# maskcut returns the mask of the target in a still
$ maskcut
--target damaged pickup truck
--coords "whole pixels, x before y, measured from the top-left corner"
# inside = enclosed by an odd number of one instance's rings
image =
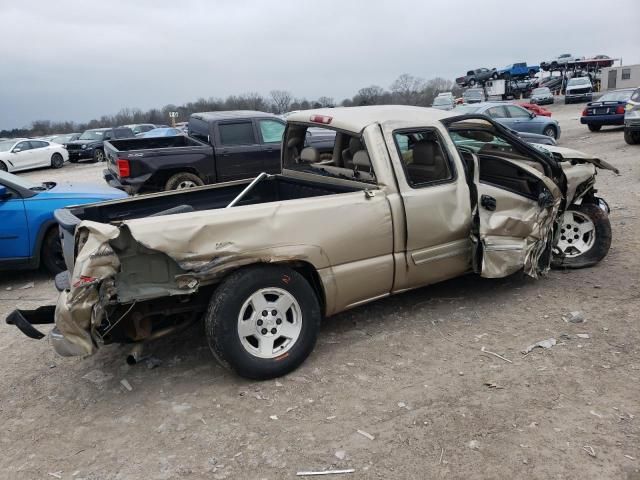
[[[551,266],[578,267],[594,265],[606,255],[612,239],[607,207],[594,188],[597,167],[618,172],[609,163],[572,150],[551,146],[530,146],[490,119],[480,115],[455,116],[450,112],[414,107],[380,106],[303,111],[288,116],[282,151],[283,174],[262,174],[251,182],[241,181],[70,208],[57,212],[69,274],[57,276],[56,285],[61,292],[56,306],[45,306],[33,311],[15,310],[6,320],[33,338],[45,337],[32,325],[56,322],[48,336],[58,354],[88,355],[109,343],[129,343],[134,361],[143,343],[202,319],[208,344],[219,362],[248,378],[265,379],[284,375],[299,366],[313,350],[322,318],[390,295],[473,272],[488,278],[505,277],[521,270],[536,278]],[[306,129],[320,127],[336,131],[331,159],[305,144]]]

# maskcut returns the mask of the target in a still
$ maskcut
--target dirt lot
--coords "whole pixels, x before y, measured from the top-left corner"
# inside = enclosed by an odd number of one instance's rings
[[[619,167],[623,175],[601,172],[598,179],[599,190],[612,206],[613,244],[608,258],[595,268],[578,271],[554,271],[538,282],[520,275],[495,281],[470,276],[387,299],[325,320],[315,353],[300,369],[279,381],[247,382],[225,371],[214,362],[199,328],[152,344],[147,351],[162,362],[152,370],[146,365],[126,366],[124,348],[110,347],[87,359],[57,357],[45,341],[32,341],[11,326],[0,326],[0,450],[0,477],[11,479],[203,479],[294,479],[297,471],[353,467],[355,474],[321,478],[417,478],[640,479],[640,295],[640,240],[640,149],[625,145],[620,128],[593,134],[577,122],[582,105],[550,106],[564,131],[559,144],[598,155]],[[12,308],[32,308],[56,299],[53,283],[42,273],[9,273],[0,277],[0,315],[3,319]],[[32,179],[100,181],[101,165],[67,165],[59,171],[43,170],[24,174]],[[537,349],[525,357],[521,352],[527,345],[553,336],[559,343],[548,350]],[[587,319],[583,324],[566,323],[561,316],[576,309],[584,312]],[[506,357],[507,361],[482,352],[482,347]],[[132,388],[130,392],[120,383],[124,378]],[[358,430],[368,432],[374,439],[365,438]],[[34,288],[19,289],[33,281]]]

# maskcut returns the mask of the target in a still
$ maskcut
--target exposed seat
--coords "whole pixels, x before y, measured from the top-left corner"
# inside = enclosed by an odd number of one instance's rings
[[[413,155],[412,162],[407,165],[407,174],[411,182],[415,184],[426,183],[434,181],[446,179],[450,177],[449,168],[446,160],[438,143],[431,140],[421,140],[413,145]]]

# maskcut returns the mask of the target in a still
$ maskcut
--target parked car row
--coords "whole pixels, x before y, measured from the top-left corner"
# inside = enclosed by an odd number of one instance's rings
[[[603,126],[624,126],[624,140],[630,145],[640,144],[640,88],[634,88],[620,89],[607,92],[595,101],[589,102],[583,111],[580,120],[581,124],[587,125],[588,129],[593,132],[600,131]]]

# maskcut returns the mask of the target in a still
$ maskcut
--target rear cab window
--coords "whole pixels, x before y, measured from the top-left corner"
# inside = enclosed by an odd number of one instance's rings
[[[247,121],[242,121],[218,123],[218,128],[221,145],[226,146],[249,145],[257,144],[252,120]]]

